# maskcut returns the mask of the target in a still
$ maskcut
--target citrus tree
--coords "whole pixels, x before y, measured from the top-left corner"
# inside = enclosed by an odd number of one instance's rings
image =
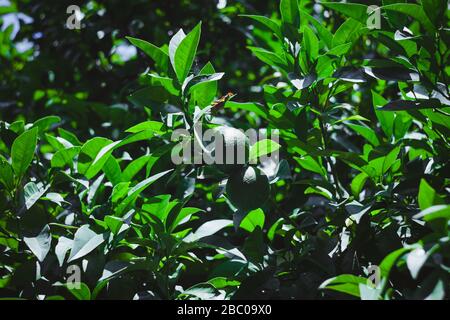
[[[254,5],[264,12],[239,2],[203,8],[180,1],[180,5],[205,14],[204,22],[186,22],[191,28],[164,30],[173,8],[157,7],[153,19],[162,22],[155,34],[140,38],[139,18],[124,30],[101,37],[102,49],[81,45],[85,57],[95,56],[89,64],[91,73],[78,66],[73,78],[68,66],[49,71],[43,84],[39,81],[53,52],[47,46],[21,51],[9,27],[0,34],[0,57],[7,71],[0,76],[6,103],[1,103],[0,143],[0,297],[32,299],[340,299],[447,299],[449,294],[449,115],[450,110],[448,9],[446,1],[383,1],[375,6],[353,3],[283,0]],[[75,39],[94,32],[101,12],[112,12],[114,8],[91,1],[83,9],[92,28],[65,32]],[[223,22],[238,34],[241,45],[223,35],[226,45],[218,51],[218,39],[209,38]],[[14,1],[0,8],[0,18],[22,10]],[[120,45],[136,52],[129,60],[118,54]],[[22,26],[19,35],[41,26]],[[72,48],[66,59],[81,59]],[[48,29],[36,41],[47,41]]]

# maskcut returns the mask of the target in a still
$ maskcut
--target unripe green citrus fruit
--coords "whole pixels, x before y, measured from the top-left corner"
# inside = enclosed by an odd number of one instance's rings
[[[217,168],[223,172],[228,174],[239,171],[248,161],[249,155],[249,143],[247,137],[242,131],[235,128],[224,126],[222,126],[215,129],[216,133],[220,135],[222,139],[214,139],[215,149],[214,154]],[[219,150],[221,150],[222,158],[222,163],[218,163],[220,160],[220,154]]]
[[[262,206],[269,196],[270,188],[269,182],[267,176],[264,174],[256,167],[248,166],[233,174],[229,178],[226,187],[226,191],[229,199],[234,206],[240,209],[247,210],[252,210]]]

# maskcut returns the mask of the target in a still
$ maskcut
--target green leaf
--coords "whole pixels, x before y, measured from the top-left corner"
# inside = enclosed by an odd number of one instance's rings
[[[262,105],[258,103],[248,102],[241,102],[227,101],[224,106],[224,108],[243,110],[253,112],[257,115],[265,119],[267,119],[268,115],[268,112],[266,108]]]
[[[12,167],[1,155],[0,158],[0,181],[5,187],[8,191],[13,191],[14,189],[14,175]]]
[[[282,57],[276,53],[260,48],[249,46],[248,49],[251,50],[254,55],[263,62],[269,65],[273,66],[287,70],[287,62],[285,58],[286,57]]]
[[[392,252],[382,260],[381,264],[379,265],[382,279],[383,278],[389,278],[389,273],[390,275],[391,270],[401,256],[402,256],[407,252],[411,250],[411,248],[401,248]]]
[[[283,22],[286,23],[290,24],[298,28],[299,26],[300,20],[300,16],[298,0],[281,0],[280,5],[280,10]]]
[[[400,151],[400,147],[396,147],[389,152],[386,156],[382,156],[369,161],[369,164],[364,166],[362,169],[372,178],[378,178],[383,176],[391,167],[395,162]]]
[[[111,194],[111,200],[113,204],[124,198],[127,194],[129,190],[129,186],[130,182],[128,181],[126,182],[121,182],[114,186],[113,190]]]
[[[317,20],[312,16],[305,11],[301,9],[300,8],[300,13],[301,19],[305,18],[314,26],[317,31],[318,35],[319,33],[320,40],[324,41],[327,47],[330,48],[332,47],[332,41],[333,35],[327,28],[322,25],[322,23]]]
[[[197,232],[192,233],[183,239],[183,241],[188,242],[194,242],[199,240],[202,238],[213,235],[214,234],[226,227],[232,226],[233,222],[232,220],[224,219],[217,219],[219,220],[215,220],[209,221],[201,225],[196,231]]]
[[[417,21],[422,24],[427,31],[431,34],[435,33],[435,28],[430,20],[425,13],[423,9],[420,5],[409,3],[398,3],[382,6],[382,9],[389,11],[400,12],[412,17]]]
[[[364,185],[368,178],[368,176],[366,173],[362,172],[361,172],[352,180],[351,185],[352,194],[358,199],[361,192],[364,186]]]
[[[20,134],[25,130],[25,124],[23,120],[18,120],[10,124],[9,129],[10,130],[14,132],[19,135]]]
[[[121,181],[127,182],[132,180],[135,175],[143,168],[144,168],[147,163],[152,159],[152,155],[145,155],[136,159],[129,163],[122,173]]]
[[[175,96],[179,96],[180,92],[179,87],[177,83],[175,83],[174,79],[167,77],[163,77],[156,74],[148,74],[148,78],[149,77],[153,87],[158,86],[162,86],[170,95]]]
[[[384,159],[383,163],[382,172],[384,174],[388,171],[396,160],[400,151],[400,147],[396,147],[388,153]]]
[[[142,191],[143,191],[153,183],[165,175],[174,170],[172,169],[171,169],[154,175],[142,181],[135,186],[129,190],[128,194],[124,201],[123,200],[117,208],[115,212],[119,215],[123,213],[128,207],[130,205],[135,201]]]
[[[122,274],[133,265],[126,261],[119,261],[113,260],[108,262],[107,262],[105,266],[101,277],[98,281],[95,290],[94,288],[94,293],[98,293],[96,294],[92,294],[96,296],[104,285],[101,284],[103,283],[107,284],[108,281]]]
[[[241,222],[240,225],[241,228],[251,233],[257,227],[258,227],[262,230],[264,225],[265,217],[265,215],[262,209],[258,208],[249,212]]]
[[[172,209],[178,205],[178,202],[175,201],[173,202],[170,201],[171,195],[159,195],[146,200],[146,204],[142,205],[142,210],[146,212],[150,213],[155,216],[158,217],[161,222],[165,222],[168,214]]]
[[[377,300],[381,297],[380,296],[382,290],[377,288],[374,288],[368,285],[360,283],[358,287],[359,287],[360,296],[361,300]]]
[[[388,138],[392,137],[393,133],[395,115],[392,113],[380,111],[380,107],[386,105],[387,101],[380,95],[374,91],[372,91],[372,98],[374,110],[377,117],[380,123],[381,127],[385,134]]]
[[[219,291],[209,283],[200,283],[191,287],[186,290],[185,289],[181,295],[181,296],[185,296],[194,297],[201,300],[211,300],[220,299],[222,296],[221,292]]]
[[[422,211],[434,205],[444,204],[443,200],[442,200],[433,188],[428,184],[426,180],[422,179],[421,178],[418,197],[419,206]]]
[[[92,179],[103,167],[109,158],[112,154],[113,151],[120,146],[123,141],[124,140],[118,140],[120,141],[115,141],[108,144],[101,149],[96,156],[93,161],[92,161],[84,174],[88,179]]]
[[[414,216],[414,219],[421,219],[425,221],[430,222],[435,220],[440,219],[450,220],[450,205],[436,205],[431,207],[430,207],[422,211],[418,214]]]
[[[425,250],[421,247],[419,247],[415,249],[408,253],[406,260],[407,266],[410,272],[413,279],[416,279],[421,269],[425,263],[429,256]]]
[[[30,182],[25,185],[23,189],[24,201],[24,205],[27,210],[28,210],[34,205],[36,201],[40,199],[47,190],[48,190],[49,186],[48,184],[45,188],[42,183],[38,183]]]
[[[218,85],[216,81],[208,81],[206,82],[200,83],[196,85],[193,88],[191,87],[190,91],[194,104],[202,108],[209,106],[213,101],[217,93]],[[199,75],[215,74],[215,70],[211,63],[209,62],[200,70]]]
[[[48,143],[57,151],[61,150],[62,149],[73,147],[73,146],[70,142],[65,139],[61,137],[56,137],[46,133],[44,133],[44,135]]]
[[[9,5],[4,5],[0,6],[0,15],[4,15],[6,14],[13,13],[17,12],[17,9],[15,5],[13,4],[7,4]]]
[[[446,11],[447,10],[448,2],[447,0],[421,0],[422,7],[424,11],[431,21],[436,25],[440,25],[444,21],[440,21],[442,18]]]
[[[408,21],[407,16],[398,12],[392,11],[383,12],[390,26],[394,29],[400,30],[404,28],[403,27],[408,25]],[[408,1],[406,0],[382,0],[382,5],[388,5],[396,3],[405,3]]]
[[[300,166],[306,170],[317,173],[323,176],[326,176],[326,170],[317,160],[310,156],[305,156],[301,158],[294,158],[300,165]]]
[[[166,132],[163,129],[164,124],[162,122],[150,120],[151,121],[148,121],[142,122],[126,130],[125,131],[125,132],[132,133],[137,133],[143,131],[150,130],[158,134],[162,134]]]
[[[58,295],[51,295],[46,297],[45,296],[45,300],[54,301],[59,301],[64,300],[66,299],[62,296]]]
[[[58,128],[58,132],[61,137],[62,138],[71,143],[72,145],[77,146],[81,146],[82,144],[78,138],[77,139],[76,135],[62,128]]]
[[[62,149],[56,152],[53,156],[51,160],[51,167],[54,168],[62,168],[66,166],[67,165],[71,167],[72,169],[74,160],[73,162],[75,156],[78,155],[81,150],[81,147],[77,146],[76,146],[65,149]]]
[[[418,73],[403,67],[394,66],[384,67],[374,67],[364,66],[364,72],[371,77],[379,80],[394,81],[400,81],[404,82],[411,81],[419,81],[420,77]]]
[[[397,112],[395,117],[394,124],[394,135],[396,139],[400,139],[404,137],[408,131],[408,130],[412,123],[412,117],[406,112]]]
[[[259,141],[258,141],[253,145],[251,146],[249,156],[249,161],[255,160],[262,156],[269,154],[276,151],[280,149],[281,145],[271,139],[264,139]]]
[[[128,136],[124,139],[109,143],[101,148],[96,155],[93,161],[87,164],[87,168],[84,173],[87,178],[90,179],[92,178],[101,170],[112,154],[114,150],[125,145],[139,141],[147,140],[154,136],[154,131],[151,129],[138,132]]]
[[[96,137],[87,141],[82,147],[79,154],[78,161],[78,172],[81,174],[85,174],[89,168],[92,162],[103,147],[113,142],[108,139],[101,137]]]
[[[46,200],[50,201],[58,205],[58,206],[62,206],[63,203],[69,204],[70,206],[70,203],[64,200],[64,198],[60,193],[48,192],[43,199]]]
[[[169,46],[168,51],[171,64],[174,70],[175,70],[175,54],[177,49],[181,42],[186,36],[186,35],[182,29],[180,29],[171,39],[169,42]]]
[[[370,120],[361,116],[362,115],[351,115],[351,116],[343,118],[332,123],[335,124],[346,121],[365,121],[369,122]]]
[[[349,274],[344,274],[329,279],[322,283],[319,287],[321,289],[328,289],[336,291],[345,293],[359,298],[360,294],[359,285],[367,283],[367,279]]]
[[[105,236],[102,234],[98,234],[90,229],[89,225],[85,224],[79,228],[75,234],[69,258],[68,257],[68,262],[70,262],[83,257],[92,251],[105,241]]]
[[[105,222],[108,227],[114,235],[120,234],[118,233],[122,231],[123,231],[122,226],[126,226],[124,223],[123,219],[117,217],[111,216],[106,216],[104,219]]]
[[[296,75],[293,73],[289,73],[288,77],[291,82],[297,90],[302,90],[309,87],[310,86],[316,81],[317,77],[315,74],[310,74],[305,76],[305,78],[301,78]]]
[[[12,167],[17,179],[20,180],[28,168],[32,161],[37,144],[37,140],[38,128],[33,128],[23,133],[18,137],[14,141],[11,149]]]
[[[58,242],[55,248],[55,254],[57,258],[60,268],[64,263],[64,262],[67,252],[72,248],[73,244],[73,240],[63,236],[59,237]]]
[[[313,62],[317,59],[319,52],[319,41],[313,31],[308,27],[305,27],[303,33],[303,48],[306,52],[307,58],[308,56],[309,61]]]
[[[442,280],[438,280],[436,283],[436,284],[431,292],[425,299],[426,300],[444,300],[446,294],[445,289],[445,285],[443,281]]]
[[[345,44],[349,42],[352,43],[358,39],[361,34],[360,30],[361,30],[363,24],[351,18],[347,20],[343,24],[342,23],[336,32],[333,37],[332,44],[333,47],[337,47],[337,46]]]
[[[334,47],[328,51],[327,50],[326,55],[340,57],[346,54],[350,49],[352,45],[351,41],[347,43],[341,44]]]
[[[348,17],[350,17],[361,23],[366,24],[368,19],[368,6],[366,5],[355,3],[350,3],[328,2],[321,2],[322,5],[336,11],[341,13]]]
[[[374,146],[378,146],[380,143],[376,134],[374,130],[367,126],[360,125],[348,123],[346,123],[346,125],[356,132],[362,136],[369,142]]]
[[[192,66],[196,53],[200,38],[201,28],[201,21],[191,32],[182,39],[176,48],[173,58],[172,65],[177,76],[179,83],[182,84],[186,78]]]
[[[105,163],[102,168],[103,172],[104,172],[107,178],[112,184],[113,185],[115,185],[121,182],[122,173],[121,170],[119,163],[115,157],[114,156],[110,156]]]
[[[38,128],[39,134],[41,134],[44,132],[49,130],[51,126],[57,123],[61,122],[61,118],[58,116],[46,116],[34,122],[32,128]]]
[[[24,242],[41,263],[44,260],[50,250],[51,246],[51,239],[50,228],[48,224],[36,235],[30,236],[24,236]]]
[[[378,110],[384,111],[388,111],[415,110],[421,109],[438,108],[442,108],[447,106],[441,104],[441,102],[437,99],[429,99],[425,100],[419,99],[415,101],[407,100],[396,100],[389,102]]]
[[[84,283],[67,283],[62,286],[66,287],[69,292],[78,300],[91,300],[91,292],[88,286]]]
[[[273,240],[275,236],[276,231],[282,226],[284,222],[284,218],[279,218],[270,228],[267,233],[267,236],[270,241],[274,241]]]
[[[128,100],[136,106],[140,108],[152,107],[160,103],[165,103],[169,98],[169,94],[167,90],[161,85],[151,86],[140,89],[128,96]]]
[[[342,67],[344,68],[340,68],[333,73],[333,78],[335,78],[350,82],[357,83],[362,83],[367,81],[367,79],[366,75],[363,70],[359,68],[347,67]],[[334,49],[340,46],[340,45],[334,48]]]
[[[155,61],[156,65],[160,67],[162,71],[167,72],[168,68],[168,65],[169,57],[166,52],[165,52],[160,48],[148,42],[143,40],[130,37],[126,37],[132,44],[142,50],[144,53]]]
[[[215,73],[211,74],[201,74],[193,77],[186,85],[183,91],[186,92],[192,93],[197,87],[205,84],[209,82],[215,82],[219,80],[223,77],[224,73]]]
[[[5,276],[0,278],[0,289],[2,289],[6,287],[10,282],[11,278],[11,276]]]
[[[182,208],[175,217],[173,217],[169,215],[166,220],[170,230],[171,231],[175,230],[181,223],[187,222],[185,219],[199,212],[203,212],[203,210],[198,208],[188,207],[184,208]],[[171,223],[170,220],[174,220]]]
[[[208,283],[212,285],[217,289],[221,289],[229,287],[236,287],[240,285],[240,282],[236,280],[230,280],[224,277],[216,277],[209,280],[208,279]]]
[[[283,38],[279,24],[275,21],[269,18],[264,16],[254,15],[240,15],[240,16],[249,18],[254,20],[258,22],[266,27],[274,33],[279,39],[283,39]]]

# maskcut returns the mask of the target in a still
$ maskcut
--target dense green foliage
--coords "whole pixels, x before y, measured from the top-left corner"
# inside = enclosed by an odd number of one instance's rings
[[[448,299],[450,292],[449,189],[450,41],[447,0],[400,1],[373,1],[380,8],[371,13],[366,4],[291,0],[271,1],[87,1],[81,7],[84,16],[80,30],[66,29],[68,1],[58,1],[51,5],[23,0],[0,5],[0,67],[0,298],[51,299],[322,299],[344,298],[379,299]],[[170,155],[177,142],[170,139],[175,129],[187,128],[195,140],[194,128],[201,120],[204,128],[228,127],[278,130],[279,143],[267,140],[249,146],[250,160],[279,151],[279,163],[259,162],[259,167],[244,165],[228,170],[222,165],[188,164],[174,165]],[[21,17],[19,30],[6,23],[12,17]],[[371,24],[379,12],[381,24],[375,28]],[[217,100],[229,91],[236,94]]]

